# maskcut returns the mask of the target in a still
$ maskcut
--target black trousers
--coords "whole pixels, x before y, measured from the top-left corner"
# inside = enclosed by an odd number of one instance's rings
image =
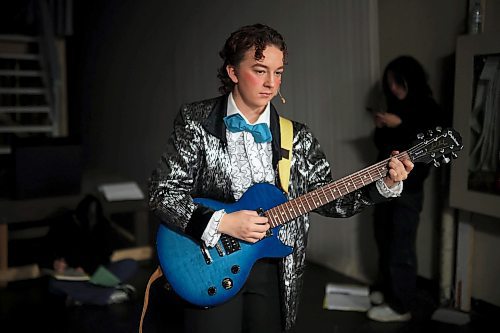
[[[264,259],[256,262],[247,280],[245,285],[238,295],[226,303],[210,309],[202,309],[186,307],[184,311],[184,333],[235,333],[239,332],[250,333],[274,332],[278,333],[282,332],[282,326],[280,306],[280,296],[278,280],[278,265],[276,260],[270,259]]]
[[[404,193],[402,197],[375,206],[374,213],[374,230],[379,256],[378,264],[379,268],[379,279],[374,288],[382,291],[389,306],[399,313],[410,312],[414,304],[416,293],[417,266],[416,241],[419,217],[423,202],[423,191]]]

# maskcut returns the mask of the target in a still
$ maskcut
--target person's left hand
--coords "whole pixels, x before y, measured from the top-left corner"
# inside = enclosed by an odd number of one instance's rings
[[[414,165],[409,159],[405,159],[401,161],[393,156],[389,161],[388,166],[388,171],[387,175],[383,179],[384,183],[390,188],[392,188],[398,182],[406,180]],[[393,151],[392,156],[399,154],[399,151]]]

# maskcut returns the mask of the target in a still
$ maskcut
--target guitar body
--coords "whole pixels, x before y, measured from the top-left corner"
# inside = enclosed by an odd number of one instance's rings
[[[225,302],[238,293],[244,285],[254,263],[260,258],[271,257],[282,258],[292,253],[292,248],[283,244],[278,238],[280,225],[272,229],[272,234],[255,243],[249,243],[232,238],[232,242],[237,242],[237,250],[232,250],[219,241],[218,248],[204,248],[201,243],[180,232],[161,224],[157,236],[157,250],[161,268],[163,272],[177,294],[190,303],[203,307],[211,307]],[[225,209],[227,213],[242,210],[267,210],[286,202],[287,200],[283,193],[274,185],[262,183],[254,185],[246,191],[239,201],[231,204],[226,204],[210,199],[195,199],[194,201],[215,210]]]

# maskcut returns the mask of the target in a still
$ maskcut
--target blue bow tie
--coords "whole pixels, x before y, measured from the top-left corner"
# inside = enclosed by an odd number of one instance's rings
[[[241,115],[236,113],[232,115],[224,117],[224,121],[228,130],[234,133],[244,131],[250,132],[253,135],[255,142],[260,143],[265,142],[269,142],[273,139],[269,128],[267,124],[261,123],[255,125],[251,125],[246,122]]]

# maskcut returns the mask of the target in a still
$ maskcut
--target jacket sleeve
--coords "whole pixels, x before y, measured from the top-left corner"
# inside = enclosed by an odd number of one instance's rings
[[[201,169],[204,153],[201,129],[198,122],[189,119],[186,107],[183,107],[175,119],[173,132],[168,142],[166,151],[162,155],[157,167],[153,172],[149,180],[149,205],[151,210],[162,222],[182,231],[196,239],[200,239],[203,232],[207,225],[209,220],[213,213],[211,209],[194,203],[191,195],[197,172]]]

